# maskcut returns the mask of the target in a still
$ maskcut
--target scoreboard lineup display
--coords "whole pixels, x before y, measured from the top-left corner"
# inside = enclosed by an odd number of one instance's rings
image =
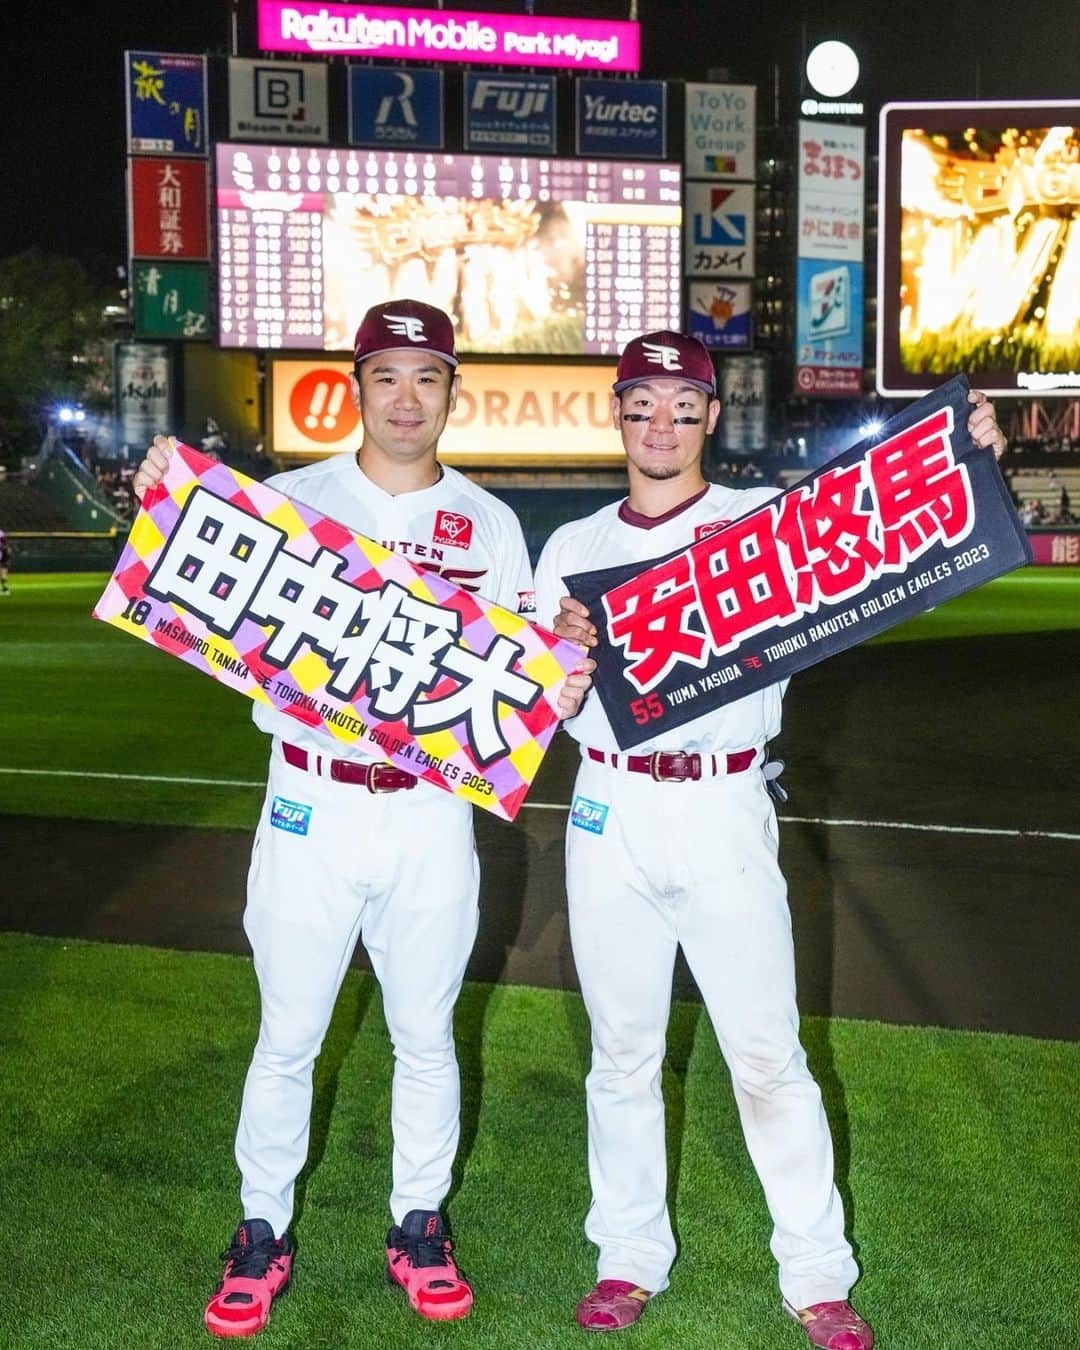
[[[681,324],[682,187],[680,166],[669,163],[219,144],[215,155],[219,296],[219,341],[223,347],[347,351],[361,316],[371,306],[404,295],[420,296],[454,316],[460,350],[490,353],[614,356],[634,334]]]

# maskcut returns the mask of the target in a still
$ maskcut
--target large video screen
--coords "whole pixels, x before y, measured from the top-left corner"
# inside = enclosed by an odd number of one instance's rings
[[[997,394],[1080,395],[1080,104],[888,104],[881,115],[882,193],[879,244],[879,292],[878,383],[882,394],[921,393],[962,370],[979,386]]]
[[[453,316],[460,350],[484,353],[615,356],[628,339],[644,331],[679,326],[681,317],[681,171],[678,165],[480,155],[218,144],[216,155],[216,198],[219,341],[225,347],[349,351],[361,316],[373,304],[409,296],[440,306]]]

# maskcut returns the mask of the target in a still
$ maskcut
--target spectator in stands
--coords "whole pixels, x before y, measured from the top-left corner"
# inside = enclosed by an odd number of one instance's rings
[[[10,595],[9,574],[11,547],[5,532],[0,528],[0,596]]]

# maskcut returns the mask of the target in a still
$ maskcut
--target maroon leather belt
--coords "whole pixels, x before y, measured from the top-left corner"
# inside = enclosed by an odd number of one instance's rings
[[[697,781],[704,777],[713,777],[740,773],[751,767],[758,753],[754,748],[717,756],[680,751],[658,751],[648,755],[625,755],[586,747],[586,754],[591,760],[630,772],[650,775],[655,781],[668,782]]]
[[[369,792],[378,794],[413,789],[416,785],[417,779],[412,775],[390,764],[378,762],[365,763],[332,758],[309,752],[299,747],[282,742],[282,751],[285,759],[291,766],[338,782],[366,786]]]

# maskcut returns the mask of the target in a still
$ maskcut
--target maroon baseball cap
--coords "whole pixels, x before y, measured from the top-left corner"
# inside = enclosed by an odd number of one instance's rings
[[[404,349],[430,353],[456,368],[458,361],[455,351],[453,327],[449,316],[440,309],[413,299],[405,299],[372,306],[364,316],[354,338],[354,361],[358,364],[371,356],[391,350]]]
[[[617,393],[638,383],[664,378],[679,379],[713,397],[716,393],[715,371],[708,350],[695,338],[668,329],[636,337],[625,347],[619,361],[613,391]]]

